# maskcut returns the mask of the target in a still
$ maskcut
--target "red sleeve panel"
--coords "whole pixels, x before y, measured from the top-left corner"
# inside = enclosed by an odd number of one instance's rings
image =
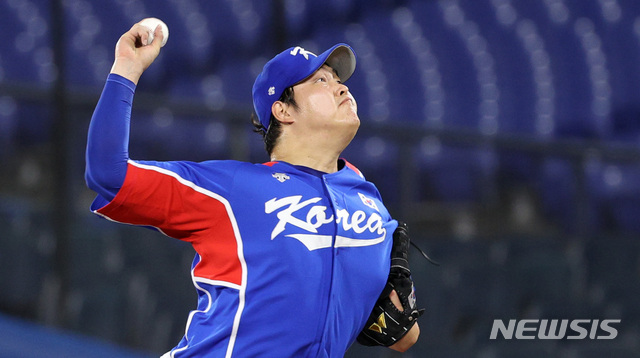
[[[175,172],[165,168],[141,164],[129,161],[126,178],[122,187],[116,196],[110,203],[95,212],[114,221],[136,225],[155,227],[168,236],[191,243],[196,251],[202,258],[195,268],[193,273],[196,277],[238,285],[242,285],[241,240],[233,212],[228,201],[220,195],[198,186],[191,181],[185,179]]]

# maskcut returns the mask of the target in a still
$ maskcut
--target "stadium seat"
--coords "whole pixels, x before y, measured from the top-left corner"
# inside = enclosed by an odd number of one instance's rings
[[[16,115],[19,121],[17,128],[18,132],[17,143],[22,148],[39,145],[45,143],[51,140],[51,131],[53,127],[53,109],[49,106],[40,103],[27,101],[17,101],[17,111]]]
[[[587,173],[587,188],[588,192],[593,193],[598,216],[603,222],[604,228],[610,230],[615,230],[630,233],[635,233],[640,232],[640,226],[637,219],[639,214],[640,188],[640,167],[636,164],[623,164],[594,162],[589,167]]]
[[[480,150],[474,148],[456,147],[444,144],[435,138],[425,138],[417,149],[414,157],[419,171],[420,192],[419,198],[423,200],[432,200],[450,202],[480,202],[484,200],[494,199],[497,168],[497,160],[494,151],[490,148],[484,148]]]
[[[97,283],[93,288],[85,287],[79,302],[79,307],[75,308],[79,310],[79,322],[85,334],[102,337],[111,341],[120,341],[127,335],[127,331],[123,330],[125,314],[124,307],[124,299],[122,291],[110,285]]]
[[[9,159],[15,154],[17,150],[19,118],[18,115],[18,102],[11,96],[0,96],[0,163],[5,163],[5,160]]]
[[[0,306],[7,309],[12,309],[27,317],[35,318],[36,313],[31,310],[41,301],[42,291],[45,277],[52,261],[50,256],[51,252],[45,249],[47,245],[55,245],[55,242],[51,242],[52,238],[50,218],[44,213],[36,211],[32,203],[21,199],[4,196],[0,202],[0,222],[4,227],[3,242],[3,249],[0,254],[0,269],[3,273],[0,277]]]
[[[0,6],[0,21],[4,26],[0,34],[0,63],[4,80],[23,81],[42,87],[48,87],[55,78],[51,72],[51,40],[49,36],[50,25],[48,21],[50,17],[48,3],[24,0],[26,1],[3,2]]]
[[[540,167],[539,178],[536,183],[542,209],[547,219],[566,233],[595,232],[602,230],[602,221],[597,213],[600,208],[597,194],[587,186],[588,179],[587,168],[582,165],[577,165],[564,158],[546,158]]]
[[[609,238],[605,236],[599,236],[590,240],[587,244],[585,253],[587,278],[590,283],[596,283],[604,287],[607,301],[622,301],[631,302],[626,298],[636,297],[640,292],[639,276],[640,262],[640,243],[634,238]]]
[[[444,115],[442,119],[443,127],[450,129],[461,129],[480,130],[480,106],[481,102],[477,68],[474,64],[473,54],[469,50],[465,41],[466,37],[459,31],[459,27],[452,26],[448,24],[441,6],[447,3],[412,1],[407,5],[414,15],[415,21],[419,24],[426,38],[430,43],[438,61],[438,65],[442,78],[442,87],[444,91]],[[478,28],[477,24],[468,24],[470,28]]]
[[[255,73],[251,62],[246,60],[235,60],[226,62],[220,63],[214,74],[220,78],[222,82],[222,90],[227,100],[230,107],[252,106],[252,90],[255,79],[265,63],[261,64],[257,73]]]
[[[390,105],[389,119],[395,121],[424,122],[423,105],[424,99],[423,90],[420,81],[419,72],[414,59],[394,25],[388,13],[380,11],[368,13],[361,23],[381,63],[381,68],[386,78],[386,85],[390,97],[388,101]],[[369,85],[377,86],[375,82]]]
[[[513,292],[513,298],[522,310],[538,305],[552,305],[570,301],[573,297],[572,287],[577,277],[571,264],[565,254],[563,244],[552,238],[523,238],[510,240],[506,265],[507,277],[507,285]]]
[[[176,117],[167,109],[161,109],[152,114],[144,114],[134,115],[136,119],[132,121],[131,130],[130,155],[132,159],[147,160],[185,160],[198,161],[228,158],[229,152],[228,138],[226,135],[229,130],[226,122],[210,118],[188,117]]]

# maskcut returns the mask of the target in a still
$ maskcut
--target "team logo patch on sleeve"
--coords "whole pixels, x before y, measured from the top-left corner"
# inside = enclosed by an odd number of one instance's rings
[[[272,176],[280,182],[282,183],[283,182],[291,178],[286,174],[284,173],[273,173]]]
[[[369,207],[379,212],[379,210],[374,200],[366,196],[361,193],[358,193],[359,196],[364,204]]]

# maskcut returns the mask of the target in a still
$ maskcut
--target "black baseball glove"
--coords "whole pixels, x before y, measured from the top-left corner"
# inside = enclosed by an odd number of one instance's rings
[[[416,302],[414,288],[408,261],[408,252],[410,240],[406,223],[400,221],[398,227],[393,234],[393,244],[391,254],[391,264],[389,276],[386,286],[377,301],[369,317],[365,326],[358,336],[357,341],[361,344],[367,346],[391,346],[402,338],[413,326],[425,310],[416,308]],[[402,312],[396,308],[389,297],[392,290],[396,291],[403,308]]]

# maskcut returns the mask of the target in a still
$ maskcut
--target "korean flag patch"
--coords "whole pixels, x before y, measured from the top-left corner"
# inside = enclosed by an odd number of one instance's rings
[[[361,193],[358,193],[359,196],[364,204],[369,207],[379,212],[379,210],[374,200],[366,196]]]

